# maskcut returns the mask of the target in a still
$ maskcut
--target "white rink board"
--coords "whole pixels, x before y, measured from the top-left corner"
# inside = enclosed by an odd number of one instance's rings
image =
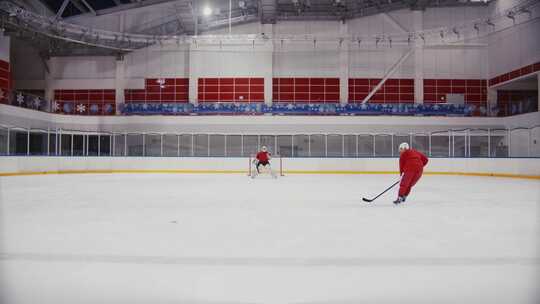
[[[46,172],[69,171],[125,171],[134,170],[161,171],[165,170],[178,171],[248,171],[249,158],[206,158],[188,157],[184,158],[168,157],[33,157],[0,157],[0,173]],[[540,159],[515,158],[507,159],[481,158],[431,158],[428,165],[425,169],[426,172],[445,172],[461,174],[465,173],[526,175],[531,176],[540,176]],[[347,173],[394,172],[398,170],[398,158],[283,158],[283,169],[284,173],[295,171],[305,173]],[[277,163],[273,167],[277,169]]]

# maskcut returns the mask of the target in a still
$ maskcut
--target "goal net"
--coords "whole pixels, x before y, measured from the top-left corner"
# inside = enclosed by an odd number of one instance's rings
[[[248,165],[247,175],[253,178],[259,175],[267,175],[275,177],[284,176],[283,171],[283,161],[281,155],[273,155],[270,161],[270,167],[266,166],[259,166],[259,172],[257,172],[256,161],[255,155],[250,155]]]

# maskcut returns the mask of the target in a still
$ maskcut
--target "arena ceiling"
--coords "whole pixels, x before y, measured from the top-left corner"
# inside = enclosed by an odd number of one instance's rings
[[[0,0],[0,4],[8,2],[35,14],[60,22],[77,23],[77,17],[82,15],[91,16],[105,15],[139,8],[165,4],[168,8],[166,14],[149,23],[131,28],[128,33],[160,36],[183,35],[199,35],[209,30],[229,26],[229,19],[232,25],[258,21],[264,24],[271,24],[284,20],[306,20],[310,21],[339,20],[345,22],[349,19],[389,12],[401,9],[424,9],[430,7],[469,6],[486,6],[489,0],[230,0],[65,0]],[[8,34],[14,35],[21,40],[29,41],[49,56],[99,54],[123,53],[115,50],[88,45],[84,45],[54,39],[53,35],[42,35],[28,26],[29,20],[19,20],[10,13],[3,12],[2,23]],[[133,49],[145,46],[142,44],[129,46]],[[211,7],[211,13],[205,12],[206,7]]]

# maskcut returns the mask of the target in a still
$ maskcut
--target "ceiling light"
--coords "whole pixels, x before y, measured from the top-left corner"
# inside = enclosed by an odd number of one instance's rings
[[[212,13],[212,9],[208,6],[207,6],[203,8],[203,15],[206,16],[210,16]]]

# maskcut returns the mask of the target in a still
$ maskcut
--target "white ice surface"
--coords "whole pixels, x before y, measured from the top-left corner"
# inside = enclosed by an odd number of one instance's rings
[[[486,177],[426,176],[421,180],[406,203],[397,207],[392,205],[395,190],[369,205],[361,201],[361,196],[372,196],[392,183],[397,177],[388,175],[291,175],[274,180],[263,175],[254,180],[242,175],[123,174],[3,177],[0,181],[0,304],[157,303],[503,303],[540,303],[540,278],[539,231],[540,181]]]

